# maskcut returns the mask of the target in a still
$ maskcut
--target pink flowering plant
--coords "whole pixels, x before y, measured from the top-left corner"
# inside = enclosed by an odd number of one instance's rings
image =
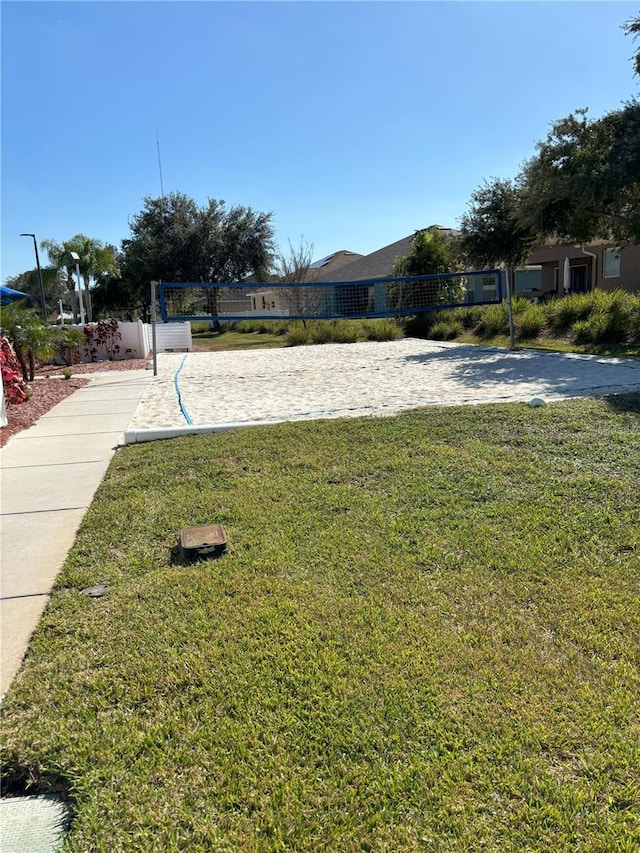
[[[22,368],[13,348],[6,337],[0,336],[0,365],[2,378],[2,382],[6,401],[13,404],[25,403],[29,396],[29,387],[23,378]]]

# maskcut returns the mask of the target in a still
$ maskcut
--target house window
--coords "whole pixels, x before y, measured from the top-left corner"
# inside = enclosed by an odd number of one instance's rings
[[[540,290],[542,289],[542,266],[529,266],[525,268],[516,269],[514,274],[515,282],[515,292],[522,293]]]
[[[606,248],[603,253],[603,278],[614,278],[620,276],[620,263],[621,251],[619,247],[614,248]]]

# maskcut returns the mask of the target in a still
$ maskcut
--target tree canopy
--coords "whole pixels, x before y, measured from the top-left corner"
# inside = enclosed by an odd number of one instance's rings
[[[52,266],[66,276],[68,291],[74,291],[73,275],[76,268],[76,263],[71,257],[71,251],[79,256],[78,266],[84,281],[85,289],[89,286],[91,279],[96,280],[103,275],[119,275],[116,247],[82,234],[77,234],[68,240],[60,242],[51,239],[43,240],[41,246],[46,251]]]
[[[239,281],[249,275],[264,277],[270,270],[274,251],[271,221],[272,214],[258,213],[247,207],[235,206],[226,209],[224,201],[209,199],[206,205],[199,207],[194,200],[182,193],[173,193],[160,199],[145,198],[143,210],[134,216],[130,223],[131,237],[122,241],[123,259],[123,270],[127,278],[147,284],[152,280],[207,282],[228,282]]]
[[[274,258],[274,238],[271,213],[261,213],[244,206],[226,207],[224,201],[210,199],[201,208],[187,195],[178,192],[159,198],[144,198],[144,208],[129,222],[131,236],[122,241],[122,276],[132,304],[146,302],[150,280],[186,282],[239,282],[250,276],[264,280],[269,274]]]
[[[89,289],[91,282],[96,282],[103,276],[119,276],[117,249],[111,245],[82,234],[77,234],[70,239],[62,242],[49,239],[43,240],[41,244],[48,256],[51,263],[65,281],[67,290],[71,295],[70,299],[73,310],[76,315],[78,307],[74,298],[75,284],[73,276],[77,265],[83,279],[89,319],[92,319],[91,299]],[[71,256],[72,252],[78,255],[79,260],[75,261]]]
[[[58,300],[64,297],[66,288],[56,267],[41,267],[46,310],[48,315],[58,310]],[[5,284],[9,287],[27,294],[31,297],[32,305],[40,305],[40,288],[37,270],[35,268],[6,279]]]
[[[588,120],[587,110],[579,110],[554,124],[545,141],[538,143],[538,153],[526,163],[519,178],[522,189],[521,198],[520,221],[543,240],[552,236],[568,242],[586,243],[596,238],[611,238],[624,242],[640,242],[640,102],[633,100],[620,109],[608,113],[596,120]]]
[[[626,34],[631,35],[634,41],[640,36],[640,15],[639,15],[628,20],[623,26]],[[635,52],[632,58],[632,61],[634,69],[634,74],[640,77],[640,47],[638,47]]]
[[[585,244],[599,238],[620,242],[640,242],[640,102],[634,98],[617,109],[593,120],[588,117],[586,109],[578,109],[553,124],[545,140],[537,143],[537,153],[527,161],[513,181],[493,179],[474,192],[462,224],[464,254],[474,263],[484,265],[502,261],[511,266],[524,260],[532,249],[550,240],[568,243]],[[636,38],[640,33],[640,15],[623,24],[626,33]],[[640,75],[640,48],[633,57],[635,73]]]
[[[503,263],[510,267],[523,262],[535,244],[535,236],[531,228],[522,222],[520,214],[521,202],[521,191],[513,181],[494,178],[475,190],[472,195],[468,210],[461,220],[460,250],[467,263],[477,267],[491,267]]]
[[[457,272],[460,268],[456,241],[436,227],[418,230],[413,237],[409,254],[396,258],[393,264],[393,275],[397,277],[430,276]],[[389,306],[397,309],[404,307],[413,308],[439,304],[455,303],[464,299],[464,290],[461,280],[457,278],[444,278],[439,281],[402,282],[392,285],[389,291]],[[423,318],[419,318],[414,328],[420,327]]]
[[[416,276],[455,272],[458,268],[455,243],[437,228],[418,230],[413,238],[409,255],[397,257],[393,265],[393,273],[397,276]]]

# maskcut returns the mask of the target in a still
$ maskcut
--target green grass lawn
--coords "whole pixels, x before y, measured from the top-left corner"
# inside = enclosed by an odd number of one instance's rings
[[[636,343],[582,344],[577,344],[567,336],[545,334],[530,340],[515,340],[515,350],[524,350],[528,349],[558,352],[590,354],[609,357],[636,358],[640,357],[640,345]],[[508,335],[498,335],[480,339],[470,333],[463,333],[454,339],[454,343],[464,343],[476,345],[509,348],[510,340]]]
[[[639,521],[640,395],[561,402],[536,409],[521,405],[429,409],[390,418],[295,423],[141,445],[119,450],[79,532],[22,671],[3,704],[3,751],[6,768],[47,784],[58,778],[69,783],[75,811],[67,851],[442,851],[575,851],[636,853],[640,844],[640,536]],[[222,522],[231,552],[220,560],[181,566],[175,548],[181,526]],[[88,599],[78,590],[101,581],[112,587],[104,598]]]
[[[192,333],[193,344],[199,349],[210,351],[263,349],[270,348],[287,346],[287,341],[284,335],[264,333],[246,333],[230,330],[223,333],[205,332]]]
[[[282,335],[273,335],[255,332],[238,332],[231,331],[223,333],[213,332],[202,332],[192,335],[194,345],[200,350],[207,350],[207,352],[220,352],[224,350],[233,350],[270,349],[287,346],[287,339]]]

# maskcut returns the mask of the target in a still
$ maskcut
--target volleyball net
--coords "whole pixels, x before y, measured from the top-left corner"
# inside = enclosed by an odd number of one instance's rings
[[[500,303],[503,297],[502,271],[493,269],[434,275],[339,282],[318,282],[207,283],[159,282],[158,297],[161,317],[164,322],[191,321],[238,321],[246,319],[266,319],[317,320],[343,318],[375,318],[405,316],[428,311],[467,306]]]

